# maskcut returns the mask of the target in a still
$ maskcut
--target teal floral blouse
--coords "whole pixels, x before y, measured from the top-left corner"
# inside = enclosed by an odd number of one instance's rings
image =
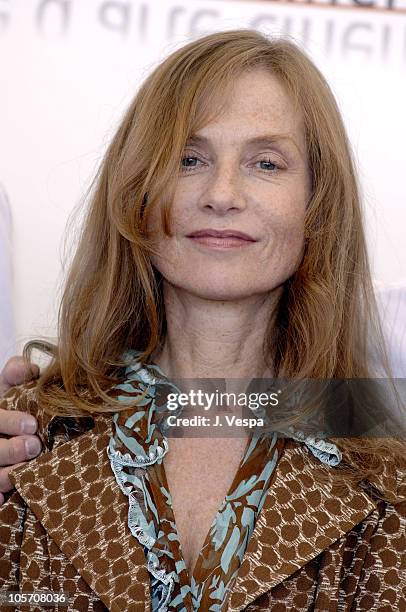
[[[129,364],[125,371],[124,381],[116,387],[123,402],[133,401],[147,391],[138,406],[116,413],[113,418],[113,433],[107,449],[112,469],[119,487],[128,498],[128,526],[134,536],[143,547],[151,582],[151,606],[153,612],[177,611],[184,612],[199,610],[221,612],[236,576],[269,488],[272,484],[274,469],[283,450],[285,438],[276,432],[252,434],[248,440],[243,457],[229,490],[212,523],[191,577],[184,562],[177,532],[170,494],[164,468],[164,458],[171,448],[166,434],[167,428],[166,417],[170,414],[166,406],[167,392],[180,392],[156,364],[144,365],[137,361],[138,351],[128,351],[127,356]],[[341,453],[334,444],[290,430],[289,437],[302,441],[319,460],[333,466],[341,462]],[[182,407],[171,413],[179,417]]]

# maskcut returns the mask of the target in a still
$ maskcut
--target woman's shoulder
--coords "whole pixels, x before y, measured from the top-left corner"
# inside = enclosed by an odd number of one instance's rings
[[[385,454],[376,452],[375,456],[369,455],[374,461],[367,465],[365,456],[359,459],[359,465],[354,454],[354,448],[350,454],[345,445],[340,444],[334,439],[337,444],[329,445],[340,452],[341,460],[336,462],[326,461],[320,461],[320,452],[316,453],[315,444],[303,444],[297,438],[287,440],[285,449],[291,449],[289,460],[291,469],[299,469],[299,479],[304,472],[313,482],[315,486],[323,486],[332,498],[340,496],[340,491],[349,490],[361,492],[374,503],[382,503],[399,509],[400,512],[404,512],[406,507],[406,462],[397,460],[398,455]],[[385,443],[388,448],[399,443],[398,439],[385,439]],[[378,440],[375,446],[379,448]],[[374,450],[371,445],[370,453]],[[362,449],[364,444],[359,444]]]
[[[48,423],[52,416],[47,414],[41,407],[37,399],[37,390],[38,386],[36,381],[30,381],[30,382],[12,387],[2,396],[0,403],[0,409],[11,411],[19,411],[30,414],[36,418],[38,422],[38,426],[37,435],[41,436],[42,432],[46,430]]]
[[[50,409],[45,410],[42,406],[38,398],[38,385],[36,381],[32,381],[13,387],[7,391],[1,399],[0,404],[0,409],[20,411],[30,414],[36,418],[38,425],[36,435],[40,438],[45,450],[52,450],[57,444],[68,441],[87,431],[94,429],[99,430],[105,428],[109,423],[111,419],[111,415],[99,414],[95,415],[71,416],[63,416],[58,414],[56,409],[54,414]]]
[[[30,382],[12,387],[2,396],[0,403],[0,408],[8,410],[20,410],[35,415],[38,406],[36,399],[37,381],[30,381]]]
[[[389,457],[382,461],[381,469],[368,477],[365,481],[364,486],[365,491],[369,493],[372,497],[377,497],[394,506],[399,507],[401,512],[406,511],[406,471],[405,467],[400,465]]]
[[[376,451],[374,456],[372,445],[368,455],[371,457],[370,465],[365,466],[365,456],[363,459],[363,472],[368,466],[367,475],[360,481],[359,485],[372,499],[381,500],[391,505],[406,504],[406,441],[401,441],[397,438],[385,438],[381,443],[377,439],[375,445]],[[404,451],[405,455],[401,457],[400,444],[404,446]],[[382,443],[388,451],[386,454],[381,450]],[[396,453],[391,454],[390,448],[397,449]],[[344,450],[343,455],[344,462],[348,456]]]

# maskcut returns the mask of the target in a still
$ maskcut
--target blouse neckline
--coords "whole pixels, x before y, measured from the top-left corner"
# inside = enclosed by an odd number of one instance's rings
[[[226,594],[235,578],[273,477],[276,465],[283,451],[284,439],[275,432],[271,434],[253,434],[247,441],[244,453],[230,488],[211,525],[191,577],[183,560],[162,459],[170,449],[170,442],[165,434],[167,410],[166,397],[168,392],[180,392],[175,384],[167,378],[157,364],[141,364],[137,359],[139,351],[128,351],[126,355],[127,365],[122,382],[115,387],[122,393],[117,398],[125,403],[145,394],[137,406],[116,413],[113,417],[113,432],[108,447],[110,463],[118,485],[128,500],[128,528],[145,550],[147,568],[151,577],[152,610],[192,610],[212,602],[208,610],[220,612]],[[341,462],[341,453],[334,444],[292,430],[289,436],[305,444],[320,461],[333,466]],[[182,412],[181,405],[175,413],[178,417]],[[245,480],[240,478],[242,473],[247,474]],[[212,568],[207,558],[212,560]]]

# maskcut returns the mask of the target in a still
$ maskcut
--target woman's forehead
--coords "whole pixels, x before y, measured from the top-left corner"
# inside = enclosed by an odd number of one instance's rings
[[[281,135],[295,140],[300,149],[304,143],[304,125],[302,112],[294,104],[289,94],[278,78],[264,69],[259,69],[243,73],[224,90],[213,93],[205,101],[204,108],[208,119],[190,134],[189,138],[210,140],[229,132],[238,133],[243,138],[248,140],[270,135],[276,139]]]

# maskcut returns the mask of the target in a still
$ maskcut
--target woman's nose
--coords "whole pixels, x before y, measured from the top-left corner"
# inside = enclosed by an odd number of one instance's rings
[[[224,214],[231,210],[241,210],[245,208],[245,199],[242,187],[242,178],[238,168],[232,167],[228,164],[227,166],[218,167],[215,172],[209,174],[201,196],[199,202],[200,207],[204,210],[210,210],[219,214]]]

